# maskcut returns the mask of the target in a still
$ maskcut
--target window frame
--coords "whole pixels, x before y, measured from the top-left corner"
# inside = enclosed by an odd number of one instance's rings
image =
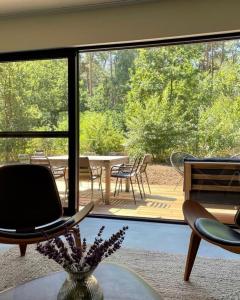
[[[79,156],[79,139],[77,138],[79,134],[79,103],[78,82],[79,78],[78,57],[78,51],[75,49],[52,49],[50,50],[42,50],[11,53],[4,53],[0,54],[0,63],[9,62],[16,62],[33,61],[57,59],[67,59],[68,85],[68,130],[64,131],[0,131],[0,138],[68,138],[68,153],[69,161],[68,159],[69,173],[69,189],[68,206],[64,208],[64,215],[72,215],[77,211],[79,198],[78,185],[78,161],[77,157]]]
[[[175,38],[158,39],[152,40],[102,44],[79,46],[68,48],[57,48],[42,50],[35,50],[6,53],[0,53],[0,63],[5,62],[23,61],[47,59],[67,58],[68,62],[68,131],[47,132],[43,131],[38,132],[32,131],[27,132],[23,131],[12,132],[4,131],[0,132],[0,138],[8,138],[13,137],[17,138],[28,137],[57,138],[68,138],[69,144],[68,154],[69,156],[69,193],[68,206],[64,210],[64,215],[71,215],[78,211],[79,205],[78,174],[78,168],[79,164],[78,160],[79,154],[79,96],[79,71],[79,54],[85,52],[108,51],[126,49],[144,48],[177,45],[181,45],[195,43],[210,42],[228,40],[240,39],[240,31],[232,32],[191,36]],[[176,223],[184,223],[180,221],[166,220],[166,222]],[[135,217],[129,217],[126,219],[135,220],[139,219]],[[158,218],[155,222],[161,221]],[[101,217],[108,217],[110,216],[105,216],[101,215]],[[110,218],[120,218],[111,216]]]

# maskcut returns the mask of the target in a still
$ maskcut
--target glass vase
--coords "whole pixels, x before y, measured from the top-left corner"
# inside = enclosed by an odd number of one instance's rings
[[[67,271],[67,277],[59,291],[58,295],[57,300],[102,300],[103,298],[103,293],[101,288],[96,278],[92,274],[95,268],[88,271],[84,271],[78,272]]]

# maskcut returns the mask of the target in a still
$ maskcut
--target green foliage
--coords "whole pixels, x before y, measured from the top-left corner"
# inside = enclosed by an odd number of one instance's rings
[[[221,97],[213,103],[211,107],[201,113],[199,121],[199,151],[203,156],[208,155],[212,156],[223,155],[228,155],[232,152],[234,148],[240,150],[240,129],[239,125],[240,111],[240,97],[233,100],[232,98]]]
[[[117,51],[101,52],[80,54],[80,108],[81,112],[88,110],[92,111],[103,112],[110,110],[119,111],[123,111],[124,109],[126,94],[129,90],[129,75],[130,77],[129,68],[134,69],[134,61],[136,54],[136,50],[115,50]]]
[[[114,128],[114,123],[111,114],[107,112],[106,113],[92,112],[86,112],[81,114],[80,119],[80,153],[89,152],[94,152],[97,154],[107,154],[110,152],[118,152],[123,150],[123,146],[122,146],[124,139],[122,132],[115,127]]]
[[[139,56],[135,59],[136,68],[136,72],[131,75],[131,89],[128,95],[128,104],[126,107],[126,122],[128,130],[128,143],[130,152],[148,152],[152,153],[153,157],[158,160],[165,160],[174,148],[185,145],[186,146],[189,142],[193,143],[192,134],[195,130],[196,123],[198,119],[199,101],[198,84],[200,76],[198,67],[191,62],[199,57],[199,51],[194,51],[194,47],[177,46],[173,47],[167,47],[139,50]],[[195,89],[195,93],[191,92]]]
[[[124,143],[129,154],[150,152],[157,161],[166,161],[173,150],[189,152],[199,156],[228,155],[234,152],[240,152],[239,138],[240,130],[239,122],[240,110],[240,40],[225,41],[161,47],[80,53],[80,74],[79,88],[80,98],[80,144],[81,152],[94,152],[105,155],[109,152],[122,152]],[[20,62],[0,63],[0,131],[53,131],[58,130],[65,131],[68,127],[67,61],[63,59]],[[0,161],[15,161],[18,153],[31,153],[40,148],[49,154],[66,153],[68,148],[67,139],[0,139]]]
[[[7,131],[56,130],[62,117],[67,115],[67,65],[66,60],[43,60],[41,61],[20,62],[2,63],[0,66],[0,131]],[[16,160],[18,153],[30,152],[33,153],[36,149],[35,142],[16,139],[5,139],[0,141],[0,161]],[[55,143],[47,143],[50,150],[50,145]]]

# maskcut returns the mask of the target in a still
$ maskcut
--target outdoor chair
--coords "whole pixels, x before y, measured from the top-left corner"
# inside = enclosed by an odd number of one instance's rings
[[[101,196],[102,200],[104,199],[103,197],[102,178],[102,168],[99,169],[91,168],[90,164],[89,159],[88,157],[80,157],[79,160],[79,180],[82,181],[80,180],[90,181],[91,183],[91,201],[93,197],[93,185],[95,180],[99,180],[99,188],[101,192]]]
[[[59,195],[53,175],[51,171],[48,167],[28,164],[19,164],[15,165],[7,165],[0,167],[0,197],[1,201],[0,220],[0,243],[11,244],[19,244],[21,257],[25,255],[27,246],[29,244],[35,243],[56,237],[65,233],[66,229],[74,230],[73,226],[77,225],[80,221],[84,219],[93,208],[93,202],[89,203],[80,211],[70,218],[63,217],[63,210]]]
[[[18,159],[19,163],[25,164],[29,164],[30,162],[30,155],[28,154],[18,154]]]
[[[143,182],[143,173],[146,179],[150,195],[151,193],[151,191],[148,178],[146,170],[149,163],[151,163],[152,159],[152,156],[149,154],[145,154],[139,167],[138,172],[141,183],[144,196],[145,196],[145,192]]]
[[[61,178],[65,178],[66,167],[64,166],[52,166],[50,162],[50,161],[46,155],[40,155],[34,154],[34,155],[30,157],[30,164],[35,164],[45,166],[51,169],[52,172],[55,179]]]
[[[50,169],[55,179],[58,179],[63,178],[65,183],[65,188],[64,195],[65,199],[67,197],[68,181],[66,174],[67,168],[66,166],[52,166],[49,159],[48,158],[41,150],[41,152],[39,151],[40,152],[35,152],[35,154],[30,157],[30,164],[42,165]]]
[[[98,175],[101,176],[102,176],[103,167],[101,166],[91,166],[91,169],[93,173]],[[97,156],[96,152],[84,152],[82,155],[83,157],[96,156]]]
[[[128,167],[132,167],[135,161],[135,158],[131,158],[129,162],[127,163],[122,163],[116,164],[111,167],[111,174],[117,174],[119,171],[121,169],[119,168],[124,166],[125,168]],[[119,180],[119,185],[118,192],[119,194],[120,189],[122,193],[122,180],[123,179]],[[113,156],[117,154],[112,154],[116,152],[111,152],[109,153],[110,157],[111,155]],[[114,196],[116,193],[117,188],[115,188]]]
[[[140,165],[141,159],[141,157],[136,157],[134,160],[133,164],[125,164],[118,166],[113,166],[111,169],[111,177],[116,178],[116,181],[114,193],[114,197],[116,196],[118,181],[120,181],[119,184],[121,184],[123,179],[131,181],[130,182],[130,183],[132,190],[134,202],[136,205],[136,200],[133,185],[133,178],[135,178],[136,179],[140,194],[142,200],[143,198],[143,197],[139,181],[138,174],[138,170]]]
[[[172,152],[171,156],[170,157],[170,161],[173,168],[182,176],[184,175],[184,160],[190,158],[196,158],[196,157],[188,153],[182,152]]]

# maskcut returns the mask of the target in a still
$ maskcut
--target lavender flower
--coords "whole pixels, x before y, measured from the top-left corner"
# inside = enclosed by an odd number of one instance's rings
[[[102,226],[99,230],[93,244],[87,248],[87,242],[85,238],[81,241],[81,237],[79,227],[75,227],[69,230],[66,229],[66,231],[64,235],[65,241],[62,238],[58,237],[49,240],[43,243],[38,243],[36,249],[40,253],[55,261],[68,271],[76,272],[79,271],[86,271],[92,268],[97,266],[103,259],[108,257],[115,252],[120,248],[124,240],[125,234],[128,229],[128,226],[123,226],[119,231],[114,234],[107,240],[103,240],[102,236],[105,226]],[[45,237],[47,235],[44,233]]]

